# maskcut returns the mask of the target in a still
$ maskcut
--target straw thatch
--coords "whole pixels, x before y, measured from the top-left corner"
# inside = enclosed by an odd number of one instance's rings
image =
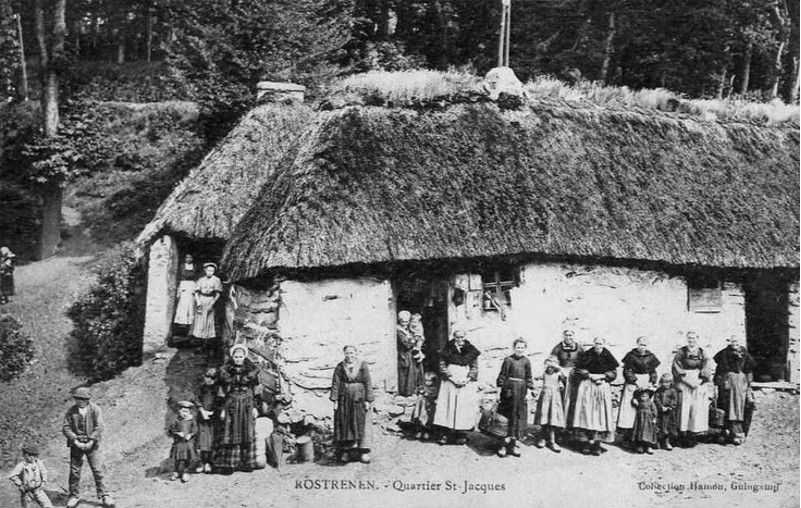
[[[437,112],[362,107],[322,113],[303,138],[294,157],[285,159],[238,225],[229,243],[223,261],[230,276],[241,281],[271,270],[342,266],[347,264],[531,254],[645,260],[674,264],[748,268],[797,267],[799,224],[799,138],[797,130],[707,121],[663,113],[609,110],[598,107],[575,108],[553,103],[533,102],[520,111],[502,112],[492,105],[455,105]]]
[[[239,220],[251,206],[263,184],[271,178],[279,162],[311,119],[313,113],[309,107],[301,105],[264,104],[250,111],[222,142],[173,191],[160,207],[155,217],[145,228],[136,241],[141,244],[146,244],[158,234],[173,234],[197,240],[227,240]]]

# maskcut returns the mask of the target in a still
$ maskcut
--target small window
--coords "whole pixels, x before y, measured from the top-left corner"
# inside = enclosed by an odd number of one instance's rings
[[[699,313],[717,313],[722,311],[722,282],[719,278],[707,275],[693,275],[688,277],[688,311]]]
[[[511,297],[511,289],[519,285],[519,278],[518,269],[511,267],[504,267],[499,269],[487,270],[481,274],[482,278],[483,291],[482,300],[482,307],[484,311],[501,311],[512,306]]]

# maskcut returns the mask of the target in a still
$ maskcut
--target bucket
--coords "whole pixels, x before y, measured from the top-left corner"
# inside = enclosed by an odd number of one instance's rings
[[[314,460],[314,453],[313,442],[310,436],[306,435],[302,435],[296,439],[297,449],[297,457],[298,461],[303,462],[308,462]]]

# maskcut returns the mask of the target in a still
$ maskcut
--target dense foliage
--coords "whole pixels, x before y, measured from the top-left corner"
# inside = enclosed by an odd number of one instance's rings
[[[6,314],[0,314],[0,381],[8,381],[13,379],[21,374],[32,359],[34,355],[34,350],[33,341],[24,332],[21,325],[13,316]]]
[[[109,379],[129,367],[141,364],[141,357],[144,323],[144,270],[134,257],[132,244],[125,244],[111,250],[98,268],[97,282],[68,309],[67,314],[74,323],[69,361],[71,370],[93,381]]]

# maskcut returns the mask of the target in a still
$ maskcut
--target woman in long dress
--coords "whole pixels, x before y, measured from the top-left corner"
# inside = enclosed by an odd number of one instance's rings
[[[498,412],[508,419],[507,436],[497,453],[504,457],[507,453],[518,458],[522,453],[517,444],[526,434],[528,423],[528,407],[527,400],[528,390],[533,389],[533,380],[531,364],[529,358],[525,356],[527,342],[522,338],[518,338],[513,343],[513,354],[504,359],[496,384],[501,390]]]
[[[255,421],[258,414],[254,389],[259,384],[258,367],[247,358],[248,348],[240,343],[231,347],[230,358],[221,368],[219,374],[219,383],[224,394],[224,398],[219,416],[219,429],[215,434],[216,443],[213,458],[214,467],[226,474],[235,470],[252,471],[256,466],[256,446]]]
[[[205,340],[212,339],[217,336],[214,307],[220,296],[223,290],[222,283],[215,273],[218,266],[214,263],[204,263],[204,270],[205,275],[197,280],[195,293],[196,315],[192,331],[192,336]]]
[[[719,390],[718,395],[719,406],[724,410],[724,420],[726,428],[726,435],[723,439],[727,438],[735,445],[740,445],[744,442],[746,435],[744,424],[746,417],[746,405],[755,366],[755,361],[744,346],[740,346],[738,336],[731,336],[727,347],[718,352],[714,357],[716,368],[714,379]]]
[[[577,392],[573,422],[573,427],[583,432],[581,453],[599,456],[604,450],[599,441],[614,441],[615,422],[613,421],[611,388],[609,383],[616,378],[618,363],[609,350],[605,346],[605,340],[599,337],[594,339],[592,348],[581,355],[576,366],[576,376],[581,379]]]
[[[359,460],[364,463],[369,463],[371,459],[370,455],[372,440],[371,404],[374,400],[374,396],[371,378],[367,362],[359,361],[357,349],[353,346],[346,346],[343,350],[344,358],[335,368],[333,376],[330,398],[334,405],[334,441],[341,454],[340,458],[341,462],[349,462],[353,453],[359,455]]]
[[[466,433],[474,428],[478,421],[479,413],[479,405],[477,388],[479,351],[466,340],[466,333],[461,329],[456,329],[453,333],[453,339],[446,344],[440,352],[440,371],[441,383],[435,413],[434,424],[449,429],[448,433],[442,435],[438,442],[443,445],[447,444],[450,436],[458,445],[467,443]]]
[[[709,384],[711,377],[708,354],[698,345],[698,334],[691,330],[687,335],[687,345],[682,347],[676,352],[672,367],[675,386],[679,395],[679,430],[688,446],[694,446],[698,435],[708,431],[708,422],[710,395]]]
[[[410,327],[411,313],[407,311],[399,311],[396,330],[397,338],[398,366],[398,394],[402,396],[411,396],[416,394],[419,388],[424,385],[424,371],[422,361],[423,357],[415,357],[415,350],[417,346],[417,341]]]
[[[179,266],[178,275],[179,282],[178,289],[178,298],[174,320],[174,324],[185,327],[190,327],[194,322],[196,311],[195,298],[197,271],[191,254],[186,254],[184,262]]]
[[[654,388],[657,381],[657,368],[660,362],[653,353],[647,349],[648,341],[646,337],[639,337],[636,342],[637,346],[626,354],[622,360],[623,368],[624,385],[618,413],[617,427],[628,442],[635,422],[636,410],[635,405],[631,403],[635,398],[635,392],[639,389]]]
[[[571,433],[572,425],[574,414],[576,395],[577,390],[580,380],[575,377],[575,367],[582,352],[582,348],[575,340],[575,335],[573,330],[568,329],[563,331],[563,339],[551,350],[551,356],[556,357],[562,370],[564,382],[564,387],[562,390],[562,399],[565,418],[566,430],[567,438]]]

